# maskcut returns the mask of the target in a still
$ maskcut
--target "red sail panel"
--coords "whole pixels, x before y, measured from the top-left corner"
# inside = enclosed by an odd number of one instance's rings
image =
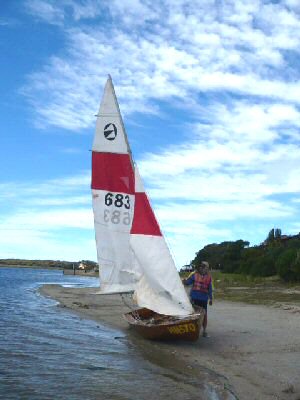
[[[134,182],[134,175],[129,154],[121,154],[97,152],[92,152],[92,183],[91,185],[92,189],[105,190],[113,192],[119,192],[123,193],[134,194],[135,183]]]
[[[143,192],[136,192],[135,195],[135,208],[134,217],[130,234],[136,234],[158,236],[162,236],[161,231],[149,202],[147,195]]]

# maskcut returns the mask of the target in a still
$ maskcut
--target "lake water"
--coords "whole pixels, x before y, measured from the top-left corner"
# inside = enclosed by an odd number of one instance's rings
[[[146,399],[199,400],[220,398],[210,388],[196,381],[185,381],[183,376],[169,372],[145,359],[126,338],[122,332],[102,326],[95,322],[83,319],[63,308],[54,307],[57,303],[50,299],[40,296],[37,292],[38,287],[45,283],[53,283],[71,286],[98,286],[97,278],[66,276],[60,271],[40,270],[20,268],[0,268],[0,399],[56,400],[60,399],[73,400],[139,400]]]

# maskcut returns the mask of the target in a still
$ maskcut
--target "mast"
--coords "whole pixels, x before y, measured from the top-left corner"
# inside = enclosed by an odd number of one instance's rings
[[[126,141],[128,152],[129,155],[131,160],[132,168],[134,171],[134,162],[132,152],[129,144],[128,137],[125,126],[123,120],[123,118],[121,118],[121,122],[124,134],[125,141]],[[120,109],[119,105],[115,91],[111,76],[112,75],[108,74],[108,79],[110,80],[112,87],[113,93],[116,99],[117,108],[120,115],[120,116],[122,115]]]

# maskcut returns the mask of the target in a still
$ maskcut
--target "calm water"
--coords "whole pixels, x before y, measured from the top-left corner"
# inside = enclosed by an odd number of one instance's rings
[[[0,398],[5,400],[14,399],[35,399],[100,400],[171,399],[175,400],[198,399],[218,399],[218,395],[197,382],[187,381],[176,373],[171,373],[144,359],[134,346],[127,341],[123,333],[102,326],[95,322],[83,319],[63,308],[55,307],[56,302],[38,295],[36,288],[45,283],[57,283],[70,286],[95,286],[99,283],[96,278],[65,276],[59,271],[24,269],[8,269],[0,268]]]

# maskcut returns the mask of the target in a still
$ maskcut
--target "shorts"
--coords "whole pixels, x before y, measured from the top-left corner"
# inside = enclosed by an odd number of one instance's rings
[[[207,307],[208,301],[206,300],[202,300],[192,299],[192,304],[203,308],[207,311]]]

